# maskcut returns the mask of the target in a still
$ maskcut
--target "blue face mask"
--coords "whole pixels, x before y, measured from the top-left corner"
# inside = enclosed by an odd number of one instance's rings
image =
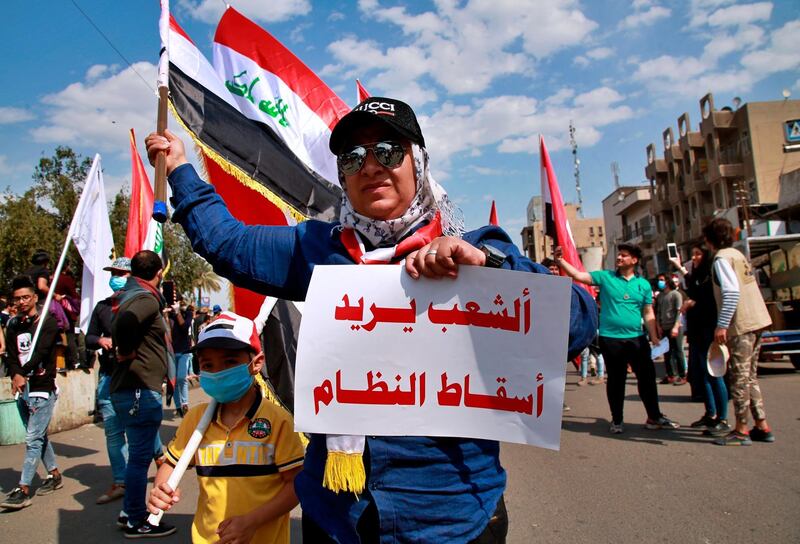
[[[666,286],[666,282],[663,280],[658,280],[657,285],[659,290],[661,290],[665,289]]]
[[[207,372],[201,370],[200,377],[200,384],[202,389],[219,403],[227,403],[236,401],[242,398],[247,392],[254,382],[254,378],[249,371],[249,364],[242,364],[217,372]]]
[[[127,278],[120,276],[112,276],[109,281],[109,285],[111,289],[115,292],[123,288],[127,282]]]

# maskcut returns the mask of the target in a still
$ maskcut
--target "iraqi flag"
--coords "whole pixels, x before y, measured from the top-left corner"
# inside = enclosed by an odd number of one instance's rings
[[[544,209],[544,233],[552,239],[555,246],[561,246],[563,251],[563,258],[574,267],[581,271],[586,271],[577,251],[566,214],[562,197],[559,186],[545,143],[543,136],[540,136],[541,191]],[[593,295],[592,288],[581,283],[583,287]]]
[[[219,23],[213,45],[214,65],[209,62],[171,16],[166,37],[162,37],[168,53],[170,101],[173,112],[196,144],[208,179],[213,184],[233,215],[246,224],[286,225],[309,219],[332,220],[337,218],[341,195],[334,157],[327,148],[332,128],[349,110],[348,106],[301,61],[272,36],[232,8],[228,8]],[[234,308],[237,313],[253,318],[258,314],[264,297],[240,288],[234,288]]]

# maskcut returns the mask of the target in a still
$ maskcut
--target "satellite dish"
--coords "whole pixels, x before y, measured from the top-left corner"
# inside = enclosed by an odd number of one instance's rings
[[[790,89],[786,88],[782,90],[782,97],[783,95],[784,99],[788,99],[791,95]]]
[[[735,109],[738,110],[742,102],[741,98],[737,96],[738,97],[734,97],[732,101]]]

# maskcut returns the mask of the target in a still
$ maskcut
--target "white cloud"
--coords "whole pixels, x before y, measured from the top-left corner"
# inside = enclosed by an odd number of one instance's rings
[[[395,47],[386,47],[354,37],[346,37],[329,45],[329,50],[336,62],[325,67],[323,73],[352,77],[357,71],[360,78],[368,71],[379,72],[373,79],[379,91],[391,90],[393,95],[421,94],[430,100],[430,92],[418,80],[423,77],[430,78],[454,95],[484,92],[496,77],[512,74],[532,74],[535,62],[565,48],[580,44],[598,26],[579,11],[577,0],[542,0],[530,5],[521,5],[517,1],[475,0],[463,6],[453,0],[442,0],[436,4],[436,10],[413,14],[404,7],[384,7],[376,0],[360,0],[359,5],[365,17],[399,27],[406,43]]]
[[[612,48],[606,47],[600,47],[589,50],[586,54],[590,59],[600,60],[605,59],[611,57],[614,52]]]
[[[32,173],[33,169],[30,165],[24,164],[12,164],[7,155],[0,155],[0,176],[7,177],[14,176],[25,172]]]
[[[707,21],[710,26],[733,26],[753,23],[759,21],[769,21],[773,6],[772,2],[757,2],[759,3],[737,5],[723,8],[716,10],[709,16]]]
[[[345,14],[341,12],[337,11],[332,11],[334,12],[331,12],[327,19],[330,22],[335,22],[343,20],[346,18]]]
[[[734,35],[720,34],[709,40],[701,56],[676,57],[667,55],[640,62],[633,76],[634,80],[644,83],[652,93],[662,96],[673,94],[693,96],[709,91],[718,92],[742,92],[750,90],[758,82],[775,73],[800,69],[800,57],[797,53],[796,38],[800,33],[800,18],[786,23],[780,28],[771,32],[767,41],[764,30],[752,25],[740,26]],[[737,51],[743,51],[741,58],[720,66],[719,61],[722,57]]]
[[[720,7],[734,3],[735,0],[690,0],[689,13],[690,26],[695,27],[707,24],[710,15]]]
[[[156,103],[152,90],[145,85],[140,76],[147,81],[156,81],[156,66],[146,62],[140,62],[117,73],[109,73],[104,77],[73,83],[57,93],[47,95],[42,99],[45,123],[31,131],[35,141],[49,143],[79,145],[94,148],[100,151],[111,151],[122,152],[127,149],[128,131],[132,126],[141,137],[154,127]],[[101,68],[93,67],[93,76],[101,72]]]
[[[304,32],[312,27],[311,23],[303,23],[295,26],[291,32],[289,36],[289,40],[293,43],[297,44],[305,42]]]
[[[30,111],[21,108],[7,107],[0,107],[0,125],[16,123],[27,121],[34,119],[34,115]]]
[[[671,10],[661,6],[649,6],[643,11],[638,11],[626,17],[623,20],[620,25],[621,28],[634,28],[642,26],[648,26],[652,25],[659,20],[671,16]]]
[[[591,146],[599,142],[602,136],[600,129],[604,126],[631,118],[634,112],[624,102],[625,97],[609,87],[601,87],[575,96],[573,91],[563,89],[541,102],[532,97],[516,95],[495,96],[487,99],[477,99],[468,105],[458,105],[446,101],[437,112],[429,116],[420,116],[420,123],[426,138],[426,143],[436,164],[444,164],[444,169],[453,155],[459,153],[469,154],[485,146],[494,146],[497,151],[508,153],[536,153],[538,149],[538,134],[544,134],[547,138],[549,149],[555,151],[568,147],[567,129],[570,118],[577,121],[577,139],[581,146]]]
[[[307,15],[311,10],[310,0],[237,0],[234,4],[235,9],[248,18],[263,22],[277,22],[284,21],[297,16]],[[225,9],[225,3],[218,0],[179,0],[179,4],[191,17],[210,24],[217,24]]]

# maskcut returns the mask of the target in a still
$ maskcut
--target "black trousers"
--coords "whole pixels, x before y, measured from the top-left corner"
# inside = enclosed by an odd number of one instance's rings
[[[658,398],[654,364],[650,356],[650,346],[644,336],[628,339],[613,338],[600,336],[600,348],[605,361],[607,382],[607,396],[613,422],[620,424],[623,420],[623,412],[627,375],[627,367],[629,363],[637,378],[637,384],[639,395],[645,407],[649,419],[657,420],[661,415]]]
[[[477,537],[466,544],[505,544],[508,527],[508,518],[503,496],[501,496],[496,509],[485,530]],[[379,524],[377,511],[373,503],[369,506],[360,519],[357,528],[361,544],[376,544],[380,542]],[[302,516],[302,531],[304,544],[336,544],[334,540],[305,514]]]

